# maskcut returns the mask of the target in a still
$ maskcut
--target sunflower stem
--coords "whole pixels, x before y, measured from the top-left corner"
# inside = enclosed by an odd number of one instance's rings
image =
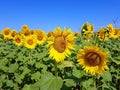
[[[93,76],[94,86],[94,90],[97,90],[96,83],[96,76]]]
[[[29,53],[29,59],[31,62],[32,57],[31,54],[32,53],[30,48]]]
[[[58,74],[57,70],[58,72],[57,63],[55,60],[54,64],[55,68],[55,75],[57,78]]]

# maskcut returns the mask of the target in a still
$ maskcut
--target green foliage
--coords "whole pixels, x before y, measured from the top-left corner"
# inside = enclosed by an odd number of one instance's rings
[[[90,42],[86,42],[84,41],[85,37],[83,35],[82,37],[78,37],[75,41],[76,45],[75,47],[76,49],[72,52],[71,56],[67,57],[64,62],[58,63],[57,67],[58,69],[58,76],[55,76],[55,74],[54,61],[49,58],[48,55],[48,49],[45,44],[40,46],[39,45],[34,49],[30,50],[26,48],[23,46],[17,47],[19,46],[14,45],[12,41],[8,41],[2,40],[0,42],[0,90],[94,90],[96,84],[96,89],[99,90],[119,90],[120,88],[119,84],[120,82],[120,40],[111,39],[107,41],[101,42],[95,38],[91,38],[90,40],[92,40]],[[81,50],[85,45],[89,46],[91,44],[97,45],[96,44],[92,42],[96,39],[99,43],[98,47],[99,46],[105,50],[105,51],[109,51],[108,61],[109,70],[104,72],[99,76],[97,76],[94,78],[90,75],[85,73],[82,68],[78,63],[76,59],[76,54],[80,48]]]

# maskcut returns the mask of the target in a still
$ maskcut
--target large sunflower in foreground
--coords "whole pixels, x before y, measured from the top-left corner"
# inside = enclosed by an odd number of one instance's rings
[[[80,65],[82,65],[82,68],[87,72],[85,73],[89,73],[93,75],[98,75],[102,73],[104,71],[108,69],[108,66],[105,64],[109,61],[106,59],[108,53],[106,52],[102,52],[98,47],[94,46],[89,46],[91,47],[84,47],[84,49],[79,50],[79,52],[77,54],[77,59],[79,60],[77,60]]]
[[[49,57],[53,58],[56,62],[62,62],[66,57],[67,56],[71,54],[71,50],[75,49],[74,48],[74,41],[75,37],[72,31],[70,30],[72,29],[68,29],[64,28],[64,32],[60,27],[57,27],[53,33],[48,39],[49,54]]]

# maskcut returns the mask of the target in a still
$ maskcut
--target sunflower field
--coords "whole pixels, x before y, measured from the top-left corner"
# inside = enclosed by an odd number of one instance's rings
[[[8,27],[3,29],[0,34],[0,90],[120,90],[120,28],[115,28],[112,24],[108,24],[106,27],[102,27],[96,32],[94,32],[94,26],[87,22],[82,25],[80,32],[74,32],[69,28],[63,28],[57,27],[52,31],[46,33],[42,30],[37,30],[29,29],[28,25],[23,25],[20,31],[12,30]]]

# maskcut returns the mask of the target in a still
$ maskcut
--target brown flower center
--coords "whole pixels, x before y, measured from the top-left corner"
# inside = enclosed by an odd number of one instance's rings
[[[98,53],[92,52],[90,52],[86,54],[85,57],[86,62],[91,66],[95,66],[100,65],[101,61],[101,57]]]
[[[104,36],[104,32],[100,32],[100,34],[99,34],[101,37]]]
[[[37,39],[40,41],[44,38],[40,35],[37,35]]]
[[[65,51],[66,47],[66,42],[64,38],[65,37],[59,36],[61,37],[56,37],[54,43],[53,48],[54,46],[54,49],[61,53]]]
[[[7,29],[4,34],[6,35],[10,35],[8,34],[10,33]]]
[[[32,45],[34,43],[33,40],[34,39],[30,39],[26,42],[30,45]]]
[[[12,35],[10,36],[15,37],[16,33],[17,32],[14,32],[10,34]]]
[[[25,36],[29,36],[30,34],[29,30],[28,32],[27,30],[24,34]]]
[[[20,38],[16,38],[15,42],[16,41],[18,43],[22,42],[21,41],[21,39]]]

